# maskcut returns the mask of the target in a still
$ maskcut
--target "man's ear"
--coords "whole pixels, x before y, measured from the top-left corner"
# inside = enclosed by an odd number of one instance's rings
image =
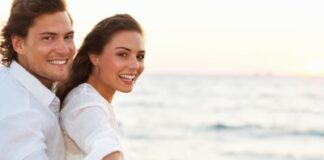
[[[24,53],[24,38],[21,37],[16,35],[12,35],[11,38],[12,45],[14,50],[19,54],[23,55]]]
[[[94,66],[98,66],[99,62],[99,58],[98,55],[94,54],[89,54],[89,57],[91,62]]]

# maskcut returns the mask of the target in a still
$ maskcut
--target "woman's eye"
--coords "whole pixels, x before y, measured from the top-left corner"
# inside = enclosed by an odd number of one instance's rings
[[[145,56],[146,55],[138,55],[137,58],[139,60],[144,60]]]
[[[127,53],[119,53],[118,55],[122,57],[126,57],[127,55]]]

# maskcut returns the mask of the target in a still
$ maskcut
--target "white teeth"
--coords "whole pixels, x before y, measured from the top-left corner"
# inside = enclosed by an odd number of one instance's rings
[[[59,65],[66,64],[67,60],[52,60],[48,62],[52,64]]]
[[[135,79],[135,75],[120,75],[120,77],[134,81],[133,80]]]

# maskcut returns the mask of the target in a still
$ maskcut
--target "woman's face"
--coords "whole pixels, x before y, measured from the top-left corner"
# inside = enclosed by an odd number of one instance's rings
[[[135,31],[122,31],[115,34],[114,35],[109,43],[106,44],[101,55],[91,55],[90,57],[92,62],[95,66],[92,74],[95,78],[96,83],[107,91],[113,94],[116,90],[122,92],[129,92],[131,91],[136,80],[141,74],[144,69],[144,61],[145,51],[144,40],[141,34]]]

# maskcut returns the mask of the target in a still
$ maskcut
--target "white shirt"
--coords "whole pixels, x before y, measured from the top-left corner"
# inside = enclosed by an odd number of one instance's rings
[[[65,135],[66,155],[66,160],[77,160],[81,159],[90,160],[99,160],[103,158],[107,155],[115,151],[119,151],[122,152],[121,142],[117,130],[117,125],[114,113],[113,108],[90,84],[84,83],[76,87],[68,94],[63,103],[63,108],[61,112],[61,126]]]
[[[59,99],[37,79],[17,63],[13,61],[10,67],[1,66],[0,69],[0,160],[7,160],[63,160],[65,151],[63,137],[59,124],[57,114],[59,110]]]

